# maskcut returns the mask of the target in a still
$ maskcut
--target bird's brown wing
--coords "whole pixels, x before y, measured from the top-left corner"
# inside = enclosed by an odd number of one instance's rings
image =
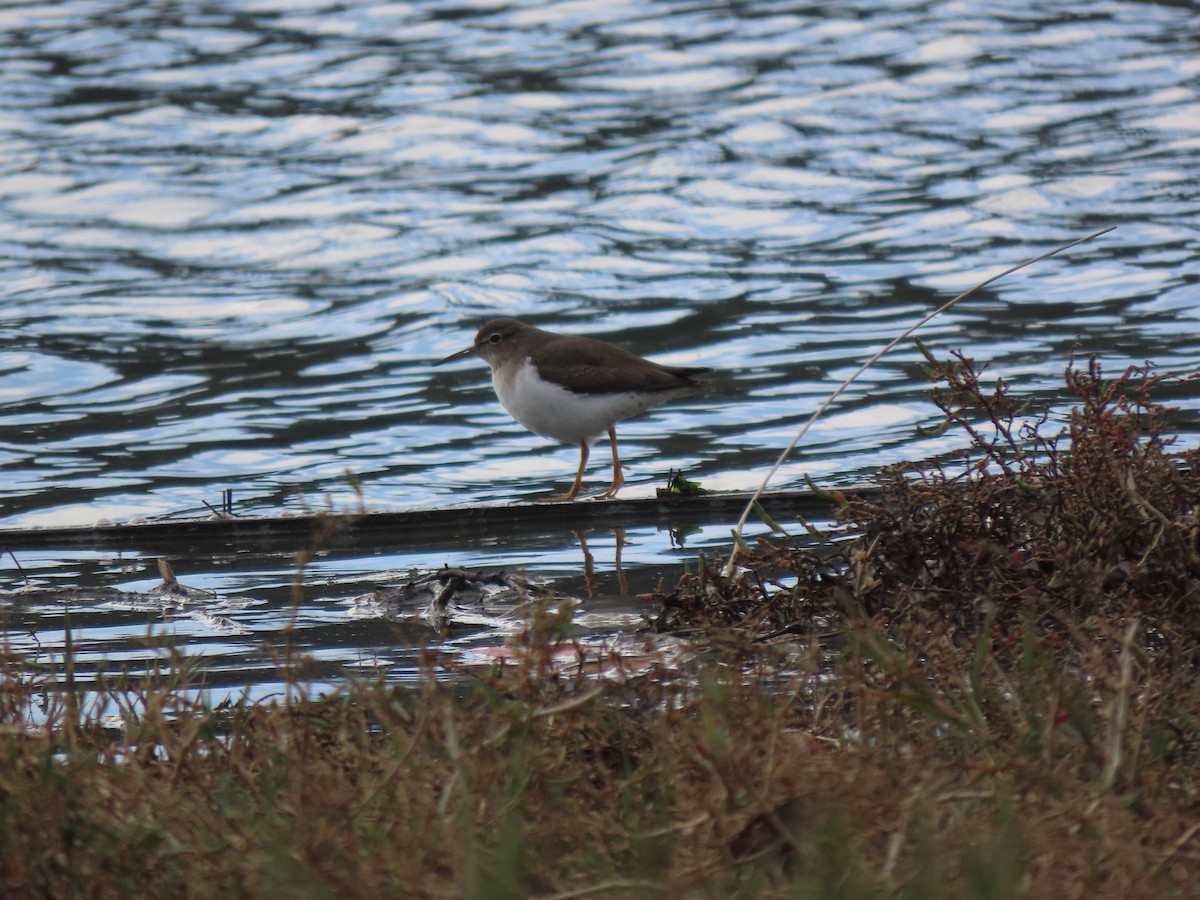
[[[572,341],[547,343],[532,354],[532,359],[542,377],[552,380],[575,393],[586,394],[620,393],[630,391],[658,392],[702,389],[707,386],[691,377],[711,370],[697,367],[672,367],[660,365],[617,347],[588,339],[579,339]],[[553,370],[553,379],[546,374]]]

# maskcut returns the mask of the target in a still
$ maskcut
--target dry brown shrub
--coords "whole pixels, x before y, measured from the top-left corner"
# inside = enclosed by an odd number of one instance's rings
[[[872,848],[893,877],[909,861],[908,877],[897,882],[909,896],[999,896],[987,884],[1010,875],[1012,891],[1033,896],[1188,896],[1200,868],[1200,686],[1200,450],[1170,453],[1169,412],[1150,398],[1162,380],[1136,368],[1107,383],[1096,360],[1066,369],[1066,388],[1077,401],[1061,431],[1014,399],[1003,381],[985,390],[971,360],[959,355],[947,362],[929,361],[943,428],[959,427],[971,438],[967,453],[937,465],[884,471],[878,499],[838,495],[841,528],[820,548],[764,541],[756,557],[731,580],[708,567],[663,597],[663,629],[742,628],[766,643],[800,639],[826,651],[833,688],[815,698],[841,714],[802,727],[840,746],[838,758],[854,781],[835,777],[852,809],[883,771],[892,771],[899,798],[873,796],[893,843]],[[1005,866],[988,868],[988,846],[1010,855]],[[926,883],[934,857],[920,858],[921,846],[942,860],[937,879]],[[861,820],[850,831],[863,842],[871,833]]]

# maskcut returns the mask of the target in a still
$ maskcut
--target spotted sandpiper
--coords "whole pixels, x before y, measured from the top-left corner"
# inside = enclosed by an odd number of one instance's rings
[[[574,482],[569,491],[541,502],[570,502],[579,494],[591,442],[607,431],[610,440],[613,462],[613,483],[600,499],[613,499],[624,482],[615,429],[616,423],[672,399],[703,390],[709,385],[693,377],[712,370],[702,367],[671,367],[652,362],[611,344],[591,338],[555,334],[507,317],[487,321],[479,330],[472,346],[432,364],[436,365],[471,357],[480,357],[491,367],[493,387],[504,408],[521,424],[534,433],[580,447],[581,458]]]

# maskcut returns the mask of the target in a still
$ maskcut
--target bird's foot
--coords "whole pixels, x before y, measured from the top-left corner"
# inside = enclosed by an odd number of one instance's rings
[[[535,498],[533,502],[538,503],[565,503],[574,501],[579,493],[579,489],[573,489],[563,494],[545,498]]]
[[[622,480],[613,483],[603,494],[597,495],[596,499],[606,500],[615,498],[618,492],[623,485],[624,481]]]

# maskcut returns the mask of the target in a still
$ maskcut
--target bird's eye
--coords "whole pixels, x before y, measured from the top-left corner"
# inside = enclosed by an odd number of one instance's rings
[[[499,333],[492,333],[488,339],[491,344],[496,344],[500,343],[502,339],[502,335]]]

